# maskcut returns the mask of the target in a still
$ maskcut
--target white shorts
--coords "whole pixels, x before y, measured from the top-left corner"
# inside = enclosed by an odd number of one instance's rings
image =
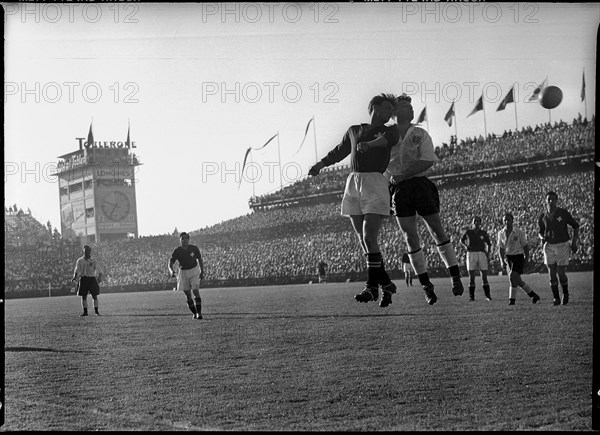
[[[472,271],[478,270],[483,271],[488,271],[488,260],[485,252],[477,251],[472,252],[468,252],[467,259],[467,270]]]
[[[562,243],[551,244],[546,242],[543,246],[544,258],[544,264],[548,265],[555,264],[562,266],[567,266],[569,263],[569,255],[571,243],[570,241],[560,242]]]
[[[413,269],[411,263],[403,263],[403,271],[406,273],[412,273],[413,271]]]
[[[376,172],[369,172],[361,173],[351,172],[347,179],[341,209],[341,215],[346,216],[372,214],[377,214],[387,216],[391,216],[391,208],[389,187],[389,183],[387,179],[383,174]]]
[[[199,289],[200,283],[200,268],[198,264],[197,266],[191,269],[186,270],[180,269],[177,276],[177,290],[186,290]]]

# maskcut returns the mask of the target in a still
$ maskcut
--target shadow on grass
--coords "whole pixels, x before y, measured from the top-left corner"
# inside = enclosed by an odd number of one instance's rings
[[[85,351],[69,350],[64,350],[47,348],[31,347],[5,347],[5,352],[44,352],[67,353],[86,353]]]

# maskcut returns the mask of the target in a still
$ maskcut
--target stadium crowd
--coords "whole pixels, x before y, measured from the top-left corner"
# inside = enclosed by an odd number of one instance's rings
[[[190,231],[191,243],[199,246],[203,256],[207,280],[245,279],[290,276],[307,276],[314,280],[317,261],[322,258],[329,264],[329,273],[337,274],[360,273],[365,270],[365,260],[348,219],[340,215],[340,200],[329,200],[253,212],[206,228]],[[559,206],[567,208],[580,223],[580,250],[571,257],[572,261],[593,264],[594,248],[594,172],[591,162],[585,170],[553,167],[535,173],[509,174],[491,179],[475,179],[457,184],[441,184],[440,191],[443,218],[461,264],[465,264],[466,253],[459,240],[475,215],[481,216],[483,229],[491,236],[494,252],[492,262],[498,261],[495,252],[496,234],[502,226],[501,216],[509,210],[515,217],[515,224],[526,232],[532,247],[531,263],[540,265],[543,259],[537,235],[537,218],[544,209],[545,192],[552,189],[559,194]],[[48,223],[45,227],[29,214],[5,208],[5,290],[7,294],[27,290],[70,287],[74,262],[81,254],[81,245],[64,242]],[[95,244],[93,254],[101,263],[104,274],[104,286],[146,285],[168,283],[167,264],[171,252],[179,244],[178,233],[148,236],[108,243],[102,242]],[[540,153],[546,151],[549,143],[568,143],[573,152],[593,150],[594,136],[592,122],[537,130],[543,140],[527,142],[532,133],[527,131],[488,140],[479,145],[490,155],[482,155],[490,164],[500,165],[511,153],[497,149],[528,148],[523,143],[534,144]],[[388,270],[402,270],[401,259],[405,246],[394,218],[384,219],[379,239]],[[420,225],[424,251],[431,268],[442,267],[435,245],[424,226]],[[325,173],[326,188],[342,190],[347,173],[338,170]],[[475,152],[467,145],[440,159],[442,165],[446,159],[466,160]],[[295,194],[304,196],[310,185],[319,182],[320,176],[297,184]],[[527,156],[536,157],[532,148]]]

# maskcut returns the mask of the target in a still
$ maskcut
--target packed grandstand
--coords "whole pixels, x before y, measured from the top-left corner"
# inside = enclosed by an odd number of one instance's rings
[[[587,270],[594,268],[594,169],[595,117],[591,121],[576,119],[570,124],[563,122],[528,127],[518,131],[451,142],[435,149],[440,161],[430,170],[430,177],[439,187],[442,207],[441,214],[465,275],[465,250],[458,242],[476,214],[492,240],[491,272],[496,274],[500,270],[496,252],[496,235],[502,226],[501,218],[506,211],[515,215],[515,225],[526,231],[532,248],[531,261],[525,272],[544,272],[545,268],[537,234],[537,217],[543,212],[545,193],[551,189],[559,194],[559,206],[568,209],[580,223],[580,246],[578,252],[571,255],[570,269]],[[206,274],[204,286],[304,283],[316,280],[318,262],[322,259],[328,263],[329,281],[364,280],[366,264],[356,237],[347,218],[340,216],[340,202],[349,166],[340,166],[326,169],[319,176],[306,178],[275,192],[249,199],[249,214],[190,232],[191,243],[199,245],[203,256]],[[59,232],[48,223],[44,225],[15,205],[5,208],[5,298],[54,294],[68,294],[73,291],[70,279],[75,261],[81,254],[80,244],[63,240]],[[179,244],[178,233],[151,236],[94,245],[94,256],[102,262],[104,274],[103,291],[132,291],[173,288],[166,271],[170,253]],[[379,238],[387,269],[395,280],[402,276],[401,258],[406,248],[394,218],[384,219]],[[447,276],[432,239],[420,224],[423,247],[433,276]]]

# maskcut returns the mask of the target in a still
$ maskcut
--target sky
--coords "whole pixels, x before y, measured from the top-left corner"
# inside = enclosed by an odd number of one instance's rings
[[[427,121],[422,124],[439,146],[456,133],[459,139],[563,120],[569,123],[580,114],[591,118],[595,113],[596,38],[600,17],[599,3],[282,3],[5,3],[4,114],[5,207],[16,204],[40,221],[61,228],[57,179],[49,175],[61,156],[78,149],[77,138],[86,138],[91,122],[96,141],[125,141],[128,126],[142,165],[136,168],[136,190],[139,236],[198,230],[249,213],[249,197],[267,194],[306,177],[309,168],[339,143],[348,126],[369,121],[368,101],[378,93],[411,94],[416,119],[427,106]],[[563,91],[563,101],[552,111],[526,100],[545,78]],[[513,85],[516,99],[502,111],[495,110]],[[247,169],[241,174],[242,162],[247,148],[260,148],[275,134],[276,138],[250,155]],[[454,100],[456,116],[451,127],[443,119]],[[483,94],[484,110],[468,116]],[[580,99],[585,74],[585,101]]]

